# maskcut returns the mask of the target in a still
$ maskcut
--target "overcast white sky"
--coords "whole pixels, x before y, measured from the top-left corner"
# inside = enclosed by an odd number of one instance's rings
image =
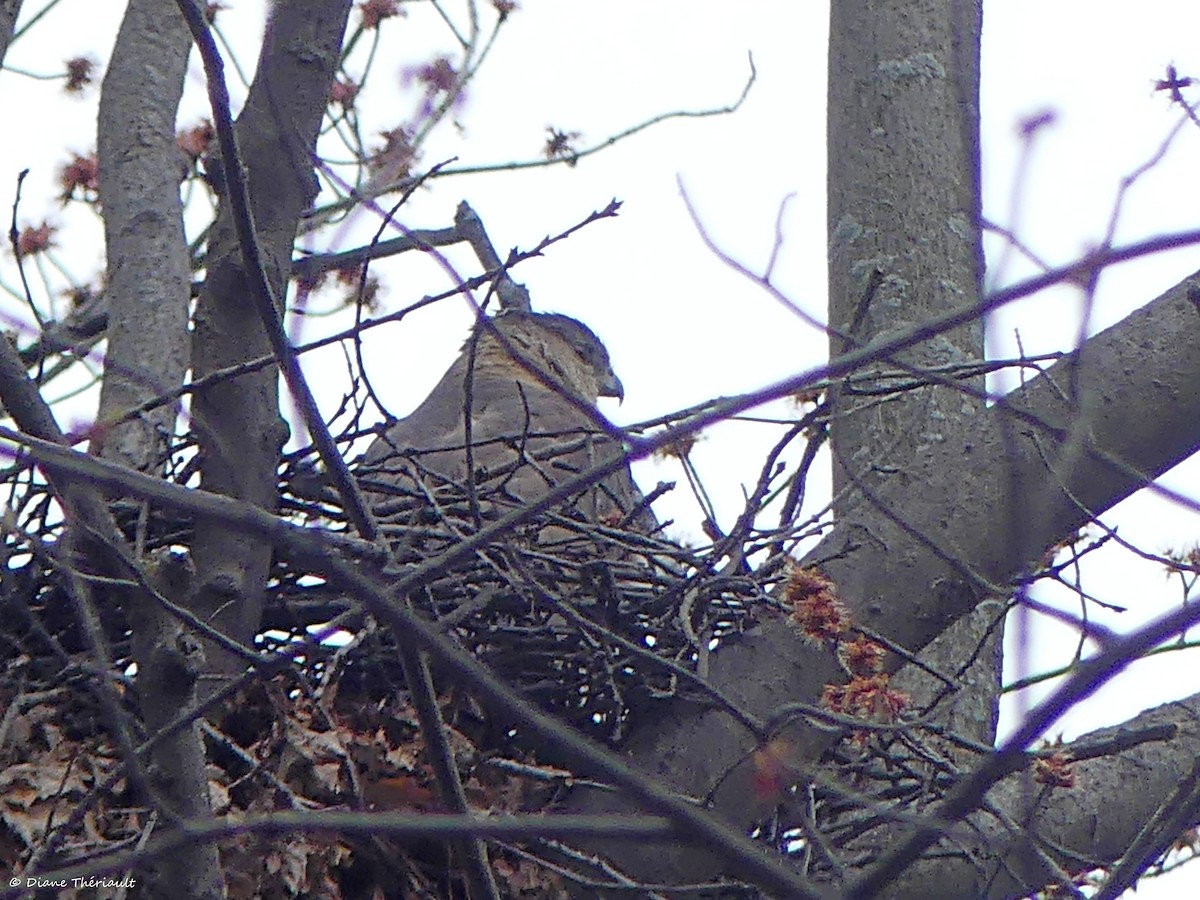
[[[450,179],[415,197],[403,219],[411,227],[446,226],[459,199],[469,198],[501,248],[528,247],[618,197],[626,202],[619,219],[597,223],[518,271],[538,307],[579,316],[605,338],[628,393],[624,407],[605,409],[618,421],[636,421],[717,395],[751,389],[820,362],[825,338],[712,257],[687,216],[676,180],[683,182],[712,238],[748,266],[761,269],[770,254],[777,208],[792,193],[775,281],[803,310],[824,318],[824,90],[826,2],[752,0],[734,4],[684,0],[523,0],[460,111],[461,135],[449,129],[425,149],[425,165],[457,154],[464,165],[535,158],[549,126],[582,133],[581,147],[665,111],[720,106],[737,98],[748,75],[747,53],[752,51],[759,79],[742,109],[731,117],[669,121],[569,168]],[[1107,229],[1121,179],[1153,155],[1181,115],[1153,85],[1171,62],[1185,75],[1200,75],[1200,8],[1188,1],[1101,5],[1083,0],[1002,0],[985,4],[983,115],[985,215],[1018,229],[1024,242],[1053,264],[1067,261],[1097,242]],[[64,100],[59,85],[4,73],[0,78],[9,124],[0,155],[1,206],[8,207],[17,170],[33,168],[20,215],[27,222],[49,217],[68,226],[58,255],[83,277],[102,257],[98,226],[85,210],[59,210],[52,182],[69,151],[94,148],[95,96]],[[397,415],[414,406],[450,362],[469,322],[464,304],[453,301],[371,338],[372,370]],[[1196,175],[1200,137],[1190,125],[1127,199],[1116,230],[1119,242],[1200,225]],[[11,51],[9,64],[44,74],[79,52],[107,61],[121,4],[66,0]],[[1140,664],[1063,724],[1069,735],[1118,721],[1149,705],[1198,690],[1195,652]],[[404,66],[453,47],[429,4],[413,4],[409,18],[388,25],[401,35],[361,103],[378,131],[407,116],[413,98],[399,87]],[[771,432],[745,423],[715,428],[694,455],[723,512],[733,515]],[[1017,328],[1027,354],[1066,348],[1077,328],[1078,298],[1064,288],[1025,301],[992,324],[992,352],[1011,355]],[[1199,249],[1115,268],[1103,276],[1093,317],[1098,328],[1117,320],[1200,265]],[[1130,628],[1179,599],[1157,569],[1118,552],[1088,587],[1131,611],[1107,624]],[[1197,516],[1139,496],[1105,517],[1123,536],[1156,552],[1200,538]],[[429,263],[400,261],[379,267],[390,309],[447,286],[446,276]],[[230,0],[223,21],[241,47],[252,47],[261,26],[261,3]],[[1039,134],[1024,178],[1015,190],[1021,119],[1048,109],[1056,121]],[[1141,888],[1140,897],[1195,897],[1200,880],[1200,868]],[[340,356],[308,366],[323,399],[332,407],[343,391]],[[1071,641],[1047,628],[1029,665],[1035,670],[1067,661]],[[202,80],[194,63],[186,124],[204,111]],[[1194,462],[1167,476],[1174,488],[1190,491],[1200,469]],[[649,463],[638,470],[645,481],[680,477],[669,464]],[[661,511],[694,522],[695,505],[680,495]],[[1015,257],[1000,278],[1010,280],[1031,272]],[[14,301],[0,296],[5,321],[21,317]],[[11,261],[0,267],[0,281],[16,284]],[[365,218],[346,243],[374,229]],[[451,254],[465,270],[473,270],[468,255]],[[1000,245],[988,242],[993,264]]]

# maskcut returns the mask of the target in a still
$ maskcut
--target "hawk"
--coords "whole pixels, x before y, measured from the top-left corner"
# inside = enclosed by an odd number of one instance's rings
[[[510,311],[480,322],[458,358],[416,410],[387,429],[368,449],[358,475],[382,523],[413,523],[415,514],[470,529],[545,495],[551,489],[622,449],[594,412],[599,397],[623,398],[623,386],[613,371],[606,348],[586,325],[566,315]],[[563,517],[650,533],[657,525],[626,465],[557,511],[560,524]]]
[[[652,654],[687,654],[678,615],[684,581],[678,561],[681,550],[658,535],[658,523],[625,463],[620,468],[445,570],[408,598],[500,677],[541,706],[599,738],[619,743],[634,709],[674,690],[674,674],[647,661]],[[479,322],[456,360],[416,410],[386,429],[368,450],[355,473],[400,567],[426,561],[511,511],[539,500],[554,488],[623,451],[621,434],[596,412],[598,397],[622,397],[623,391],[603,343],[586,325],[565,315],[510,310]],[[501,743],[526,740],[502,718],[494,727]]]

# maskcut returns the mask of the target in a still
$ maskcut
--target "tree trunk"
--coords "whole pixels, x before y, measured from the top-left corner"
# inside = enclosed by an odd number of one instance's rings
[[[258,248],[242,247],[236,239],[229,202],[222,203],[209,247],[207,278],[196,311],[192,361],[195,379],[269,355],[272,351],[252,297],[243,256],[247,251],[260,253],[277,299],[284,296],[299,219],[309,208],[319,188],[313,172],[317,134],[326,107],[350,6],[349,0],[299,0],[274,8],[248,99],[236,125],[242,160],[223,160],[222,166],[241,165],[247,171]],[[233,378],[222,379],[196,392],[194,412],[205,460],[202,485],[207,490],[243,499],[271,512],[277,508],[277,466],[287,430],[278,408],[278,368],[273,366]],[[197,614],[249,648],[259,624],[271,553],[270,542],[232,533],[221,521],[199,520],[194,549],[197,571],[202,574],[195,601]],[[211,645],[214,669],[228,673],[244,668],[244,662]]]

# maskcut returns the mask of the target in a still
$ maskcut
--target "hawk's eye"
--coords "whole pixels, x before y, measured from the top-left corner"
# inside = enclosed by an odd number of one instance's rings
[[[584,342],[576,347],[584,358],[601,365],[606,360],[607,354],[603,347],[593,340]]]

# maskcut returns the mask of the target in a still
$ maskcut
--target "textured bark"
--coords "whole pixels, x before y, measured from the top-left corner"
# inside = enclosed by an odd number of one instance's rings
[[[1050,544],[1200,448],[1199,276],[1181,284],[991,410],[947,387],[926,388],[873,408],[842,387],[834,396],[838,484],[851,488],[839,503],[837,527],[811,556],[834,578],[856,621],[913,650],[923,648],[987,602],[1002,596]],[[979,288],[974,90],[979,3],[842,0],[834,4],[833,56],[839,68],[831,88],[831,324],[857,344],[879,341],[975,298]],[[1199,703],[1191,700],[1148,713],[1131,724],[1167,719],[1180,725],[1177,737],[1078,766],[1081,788],[1041,796],[1019,775],[998,784],[986,799],[1006,817],[977,814],[942,847],[950,855],[919,861],[888,887],[886,897],[1016,896],[1050,881],[1044,859],[1031,853],[1027,830],[1006,823],[1032,823],[1066,868],[1083,859],[1108,862],[1122,855],[1143,823],[1200,756]],[[349,4],[298,0],[277,7],[239,132],[261,246],[281,294],[298,218],[312,200],[311,153]],[[713,794],[716,813],[740,826],[748,823],[751,738],[722,712],[679,704],[635,735],[625,752],[639,767],[690,796]],[[204,487],[274,510],[277,454],[283,433],[273,369],[204,390],[194,405],[205,448]],[[802,643],[789,623],[769,621],[713,657],[711,679],[718,689],[763,719],[786,703],[816,703],[826,685],[845,676],[829,654]],[[198,311],[193,356],[197,376],[268,353],[228,214],[224,208],[211,242],[207,285]],[[195,611],[244,643],[255,634],[270,553],[270,541],[215,520],[200,522],[195,553],[204,580]],[[711,869],[712,849],[644,843],[632,851],[613,842],[598,848],[651,881],[699,880]],[[181,676],[168,702],[182,706],[190,695],[194,650],[165,619],[137,636],[139,656]],[[898,356],[879,355],[880,367],[929,368],[980,356],[978,322],[917,343]],[[982,664],[980,688],[952,723],[980,737],[991,735],[995,646]],[[815,761],[828,744],[826,735],[799,723],[786,733],[798,754]],[[579,795],[578,809],[630,808],[606,795]],[[954,660],[976,635],[944,636]]]
[[[141,471],[152,471],[164,447],[163,435],[173,433],[176,407],[170,403],[121,426],[104,426],[143,402],[181,386],[187,366],[190,276],[180,194],[183,159],[175,138],[175,120],[192,40],[178,8],[152,0],[134,0],[128,7],[103,84],[98,119],[98,149],[107,256],[106,290],[108,305],[106,368],[98,415],[100,456]]]
[[[142,402],[177,388],[184,380],[187,364],[190,275],[180,193],[182,158],[176,142],[174,125],[191,46],[191,36],[176,5],[155,0],[130,0],[102,86],[98,124],[98,148],[107,255],[106,287],[108,316],[106,365],[92,452],[148,474],[162,469],[165,437],[174,432],[176,406],[171,403],[122,425],[107,426]],[[138,664],[137,691],[146,733],[156,733],[195,697],[196,654],[185,655],[181,626],[147,596],[130,591],[134,657]],[[151,796],[145,798],[162,812],[166,832],[177,819],[196,821],[211,817],[204,746],[195,726],[161,743],[149,756],[147,770]],[[216,845],[199,841],[144,872],[146,896],[222,897],[225,889]],[[172,600],[182,601],[179,591],[171,591]]]
[[[181,710],[196,704],[198,678],[204,668],[204,655],[198,638],[146,592],[131,592],[128,601],[133,626],[132,649],[138,665],[137,694],[147,733],[154,734],[173,721]],[[172,734],[151,750],[145,769],[150,801],[163,818],[162,837],[171,837],[175,823],[203,823],[212,819],[205,749],[199,723]],[[144,870],[144,896],[155,898],[185,898],[189,900],[218,900],[227,894],[218,846],[215,842],[193,841],[180,850],[155,862]],[[190,560],[161,553],[145,567],[155,589],[172,602],[184,605],[191,587]]]
[[[916,652],[987,601],[1003,599],[1012,580],[1030,571],[1046,548],[1200,449],[1200,313],[1200,277],[1193,277],[1105,332],[992,409],[945,388],[926,389],[880,408],[858,412],[844,390],[834,400],[843,411],[833,428],[840,483],[865,486],[842,504],[837,526],[810,555],[834,579],[855,621]],[[836,3],[833,54],[853,57],[847,83],[831,90],[831,323],[860,343],[881,342],[979,295],[972,140],[965,132],[956,139],[947,108],[957,101],[964,130],[975,113],[953,66],[974,66],[966,41],[978,41],[978,3]],[[632,736],[625,753],[654,776],[694,797],[712,794],[715,811],[743,826],[751,822],[752,737],[726,713],[678,706]],[[713,685],[763,719],[786,703],[818,703],[825,686],[846,677],[830,654],[803,643],[790,623],[774,620],[715,654],[711,671]],[[591,845],[640,876],[659,881],[696,881],[711,872],[711,855],[701,848],[647,843],[632,847],[611,842]],[[952,724],[987,740],[991,733],[997,650],[992,644],[982,667],[966,676],[978,683]],[[979,357],[977,330],[959,329],[918,344],[895,361],[917,369]],[[1074,817],[1037,813],[1043,835],[1101,863],[1121,854],[1122,840],[1088,838]],[[800,722],[785,732],[797,756],[813,764],[830,739]],[[937,863],[922,862],[919,876],[892,887],[887,896],[927,896]],[[969,866],[947,875],[945,896],[974,896],[976,873],[964,860],[944,864]],[[997,603],[987,602],[973,628],[948,640],[952,659],[977,642],[979,626],[995,618]],[[996,895],[1039,888],[1047,870],[1035,865],[1014,881],[996,881]],[[576,792],[572,806],[587,811],[630,809],[621,798]],[[1143,785],[1127,778],[1101,797],[1111,807],[1140,794]],[[1171,741],[1169,752],[1189,761],[1200,748],[1194,728]],[[928,125],[941,137],[922,150],[918,130]],[[1139,766],[1128,753],[1098,767]],[[1012,802],[998,785],[988,802]],[[945,106],[921,110],[936,94]],[[1120,833],[1126,841],[1136,832],[1136,822]],[[867,114],[857,131],[854,112]],[[889,151],[906,163],[896,168]]]
[[[350,6],[349,0],[299,0],[275,6],[246,105],[237,120],[237,133],[262,257],[277,297],[284,293],[297,226],[318,191],[313,169],[316,139],[331,85]],[[277,507],[277,463],[287,430],[278,409],[278,370],[274,367],[223,381],[196,393],[194,409],[205,461],[202,476],[205,489],[246,500],[271,512]],[[229,204],[222,203],[210,242],[206,283],[196,310],[192,357],[195,378],[272,353],[250,293],[243,252],[236,239]],[[269,542],[231,533],[222,523],[202,520],[197,525],[195,560],[202,579],[196,598],[196,612],[231,637],[249,646],[258,625],[271,553]],[[241,664],[213,646],[210,650],[218,670],[231,671]],[[225,167],[239,163],[225,159]]]
[[[15,30],[16,21],[21,11],[22,0],[0,0],[0,62],[4,61]]]
[[[1178,726],[1176,739],[1144,743],[1111,757],[1102,757],[1073,764],[1076,787],[1050,789],[1034,782],[1027,772],[1012,776],[996,785],[989,794],[990,812],[974,814],[937,848],[946,855],[918,860],[879,895],[893,900],[956,900],[966,896],[986,900],[1015,900],[1057,880],[1054,872],[1034,849],[1038,844],[1063,869],[1073,872],[1121,859],[1159,807],[1193,771],[1200,746],[1200,694],[1190,698],[1151,709],[1125,723],[1081,736],[1075,743],[1080,745],[1117,738],[1123,733],[1163,725]],[[1200,825],[1200,815],[1183,824],[1183,828]]]
[[[831,356],[883,334],[913,327],[980,295],[982,284],[979,177],[979,59],[982,10],[980,0],[928,0],[916,4],[881,0],[850,0],[831,7],[828,91],[828,159],[829,311]],[[857,372],[853,388],[847,383],[831,390],[831,439],[836,520],[869,528],[885,515],[857,485],[907,495],[902,515],[921,499],[917,488],[942,474],[931,448],[951,440],[981,412],[984,403],[961,389],[984,390],[982,375],[944,386],[926,386],[879,399],[889,380],[862,377],[896,371],[896,362],[921,372],[984,359],[983,322],[977,319]],[[964,618],[924,650],[921,658],[935,670],[954,677],[958,688],[938,709],[939,722],[980,743],[993,740],[998,713],[1003,614],[992,607]],[[944,686],[913,671],[899,682],[923,708]]]
[[[988,410],[953,444],[938,450],[944,475],[922,486],[920,504],[903,495],[881,497],[889,506],[905,511],[907,525],[996,585],[1026,572],[1049,544],[1108,509],[1200,449],[1200,315],[1193,297],[1200,297],[1199,272],[1116,325],[1090,339],[1083,348],[1009,396],[1005,406]],[[854,617],[905,647],[920,648],[989,596],[984,589],[893,522],[885,520],[875,529],[839,525],[808,557],[823,560]],[[629,759],[662,780],[696,797],[721,782],[714,807],[742,825],[752,816],[745,799],[752,739],[728,714],[679,705],[633,735],[625,751]],[[788,622],[773,620],[714,656],[710,679],[714,686],[762,718],[787,703],[817,703],[826,684],[844,677],[831,655],[806,644]],[[710,856],[702,849],[644,844],[630,849],[611,844],[601,848],[635,870],[653,864],[658,878],[694,879],[706,870]],[[799,725],[788,733],[798,755],[812,761],[829,745],[826,735]],[[588,811],[628,807],[610,796],[586,795],[575,798],[574,807]],[[1110,809],[1141,796],[1141,782],[1125,779]],[[1182,732],[1170,752],[1200,755],[1195,732]],[[1096,862],[1111,861],[1112,842],[1090,848]],[[1072,380],[1091,413],[1087,418],[1068,388]],[[1088,436],[1085,449],[1070,440],[1073,425]],[[1012,408],[1043,422],[1042,427],[1013,417]],[[1047,840],[1059,839],[1054,825],[1045,822]]]
[[[958,307],[981,293],[982,251],[980,242],[978,120],[980,3],[940,0],[913,3],[890,0],[843,0],[832,5],[829,58],[828,195],[831,356],[870,342],[880,335],[902,331]],[[870,499],[877,491],[910,492],[939,475],[933,450],[969,426],[982,410],[982,402],[950,386],[927,386],[878,400],[870,373],[895,372],[898,365],[921,371],[983,359],[983,325],[977,320],[919,343],[896,357],[881,358],[856,375],[855,389],[840,385],[831,391],[831,444],[834,456],[835,515],[843,530],[870,535],[883,515]],[[976,739],[989,741],[994,733],[999,677],[998,631],[954,700],[960,714],[943,713]],[[790,650],[764,671],[761,652],[748,651],[761,662],[751,671],[739,664],[725,688],[761,713],[798,697],[786,690],[790,677],[771,685],[795,654]],[[723,747],[697,771],[685,762],[676,783],[695,792],[697,783],[708,786],[752,747],[747,735],[722,727]],[[954,672],[991,626],[995,615],[981,615],[945,641],[938,670]],[[724,780],[716,803],[745,816],[749,772]],[[676,748],[713,748],[714,713],[698,717]],[[681,860],[678,874],[696,874],[697,859]],[[841,678],[835,667],[827,667],[820,684]],[[653,872],[662,863],[656,851],[644,860]],[[664,744],[651,740],[661,770]],[[968,386],[982,390],[981,377]]]
[[[828,97],[828,211],[831,354],[922,322],[980,296],[982,257],[979,228],[978,119],[980,4],[977,0],[926,0],[916,3],[891,0],[841,0],[831,8]],[[886,484],[920,485],[933,474],[930,448],[944,442],[980,411],[983,403],[949,387],[924,387],[878,400],[879,381],[861,381],[861,376],[897,367],[885,358],[857,373],[855,388],[837,388],[831,413],[835,495],[848,487],[834,510],[840,520],[878,517],[878,512],[854,485],[860,478],[870,490]],[[905,350],[897,360],[920,371],[983,359],[983,323],[977,320]],[[981,378],[967,384],[981,389]]]

